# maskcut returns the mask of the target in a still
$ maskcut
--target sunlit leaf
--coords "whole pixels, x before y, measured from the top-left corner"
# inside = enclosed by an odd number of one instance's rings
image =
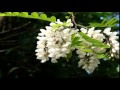
[[[51,18],[50,18],[52,22],[55,22],[56,21],[56,17],[55,16],[51,16]]]
[[[39,14],[36,12],[31,13],[32,16],[36,18],[37,17],[39,17]]]
[[[73,14],[73,12],[66,12],[69,14]]]
[[[45,14],[41,14],[40,17],[41,18],[45,20],[46,18],[47,20],[47,15]]]

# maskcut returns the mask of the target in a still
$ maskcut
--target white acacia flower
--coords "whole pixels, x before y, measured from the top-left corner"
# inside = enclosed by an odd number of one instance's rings
[[[49,24],[51,25],[49,26],[44,27],[46,28],[46,30],[44,29],[40,29],[41,32],[38,35],[37,39],[38,39],[37,43],[37,47],[35,48],[38,48],[34,51],[36,52],[37,59],[41,60],[42,64],[43,63],[49,60],[50,59],[52,63],[57,63],[57,59],[59,59],[61,57],[66,57],[69,52],[70,54],[71,49],[70,44],[71,46],[71,35],[75,33],[76,33],[77,30],[76,29],[73,33],[72,31],[73,31],[72,27],[71,30],[69,27],[74,25],[71,23],[71,19],[69,19],[64,23],[59,20],[61,19],[57,19],[57,20],[54,24],[53,22]],[[62,25],[60,26],[59,26],[55,28],[53,26],[55,25]],[[63,24],[67,26],[65,28],[63,25]]]
[[[82,65],[82,69],[86,69],[84,70],[89,74],[90,74],[94,71],[97,66],[98,68],[98,64],[100,64],[100,63],[96,56],[95,57],[93,53],[85,53],[84,51],[78,50],[75,52],[77,53],[79,58],[80,58],[80,61],[78,63],[78,67],[81,67]],[[86,56],[87,56],[87,57],[86,58]]]
[[[66,22],[66,26],[71,26],[72,28],[73,24],[72,22],[71,24],[71,19],[68,19]]]
[[[50,24],[50,26],[46,26],[45,29],[40,29],[40,32],[37,37],[38,41],[37,42],[36,50],[35,50],[37,58],[38,59],[42,62],[40,63],[45,63],[47,61],[51,60],[52,63],[56,63],[59,61],[56,61],[62,57],[67,57],[67,53],[68,55],[73,49],[74,51],[76,47],[71,47],[72,42],[71,41],[71,35],[74,34],[78,37],[80,37],[80,39],[79,41],[82,41],[83,47],[79,48],[76,52],[77,53],[79,58],[80,58],[80,61],[78,62],[78,66],[85,70],[88,74],[90,74],[97,68],[100,63],[100,62],[96,55],[102,52],[103,53],[105,53],[106,49],[104,48],[103,48],[92,46],[92,43],[91,43],[86,40],[81,36],[80,36],[78,32],[79,30],[80,29],[70,28],[74,25],[73,24],[71,21],[71,19],[69,19],[65,22],[61,22],[60,19],[57,19],[57,21],[53,23],[52,21]],[[104,31],[100,30],[95,30],[95,27],[91,27],[93,28],[89,28],[88,30],[84,28],[81,28],[80,30],[88,36],[94,39],[98,40],[102,42],[105,40],[108,42],[106,42],[105,43],[111,47],[110,49],[111,49],[110,53],[111,57],[117,57],[118,59],[119,49],[119,42],[116,40],[120,37],[117,36],[117,32],[110,32],[111,28],[105,28]],[[86,47],[89,48],[88,51],[84,51]],[[106,34],[108,37],[108,41],[106,40]],[[92,50],[89,51],[89,49],[90,49]]]
[[[93,27],[89,29],[88,30],[84,28],[79,29],[82,31],[80,32],[82,32],[88,35],[88,36],[98,40],[102,42],[107,38],[107,37],[103,35],[105,34],[108,36],[109,43],[107,40],[107,46],[108,44],[111,48],[111,57],[117,57],[119,56],[115,54],[117,53],[118,55],[119,51],[119,42],[117,41],[119,37],[118,35],[117,37],[117,32],[111,32],[111,28],[109,26],[107,29],[106,27],[102,33],[101,30],[93,30],[96,28]]]
[[[116,40],[118,39],[117,32],[113,32],[109,31],[112,29],[110,28],[105,28],[103,32],[101,31],[103,30],[95,30],[95,28],[93,27],[89,29],[88,30],[84,28],[79,29],[82,30],[80,31],[86,34],[90,37],[98,40],[102,42],[106,39],[106,36],[103,35],[105,34],[110,37],[108,38],[110,42],[107,42],[107,46],[108,44],[111,48],[112,53],[110,54],[112,58],[113,57],[120,58],[118,57],[119,51],[119,42]],[[86,70],[86,72],[90,74],[91,73],[93,72],[96,67],[98,67],[98,63],[99,65],[100,63],[96,56],[93,56],[97,54],[98,53],[107,51],[106,50],[105,48],[101,48],[92,46],[91,49],[93,52],[91,53],[85,53],[84,51],[84,54],[81,50],[77,50],[76,53],[77,53],[79,58],[80,58],[80,62],[79,60],[78,65],[79,67],[82,66],[82,68]],[[85,45],[91,46],[90,45],[90,44],[86,42]],[[87,59],[86,57],[87,55]]]
[[[87,34],[90,38],[94,32],[95,27],[93,27],[89,29],[87,33]]]
[[[83,28],[79,29],[82,30],[80,31],[86,34],[90,37],[91,37],[100,41],[102,41],[106,38],[105,37],[101,32],[101,30],[95,30],[95,27],[93,27],[91,28],[87,30],[88,29]]]
[[[110,32],[111,28],[107,27],[109,28],[105,28],[103,32],[104,33],[107,35],[111,35],[112,32]]]
[[[97,66],[98,68],[98,64],[100,64],[99,60],[95,57],[93,56],[89,58],[89,60],[84,59],[80,59],[80,61],[78,63],[78,67],[81,67],[82,65],[82,69],[86,69],[84,70],[89,74],[93,73],[93,71],[94,71]]]
[[[79,29],[84,33],[86,34],[87,33],[87,29],[83,28]]]
[[[110,38],[108,38],[110,43],[109,44],[111,47],[111,52],[112,50],[111,55],[111,57],[114,57],[119,58],[117,54],[119,54],[119,42],[117,41],[119,37],[118,35],[117,37],[117,32],[110,32],[111,28],[107,28],[105,29],[104,29],[103,33],[104,33]]]

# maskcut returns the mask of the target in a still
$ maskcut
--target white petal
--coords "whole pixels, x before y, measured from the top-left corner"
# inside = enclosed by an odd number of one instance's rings
[[[53,63],[57,63],[57,60],[53,59],[51,59],[52,64]]]
[[[52,22],[51,21],[50,26],[52,26],[56,25],[56,24]]]
[[[67,52],[67,49],[66,48],[62,48],[61,51],[63,52]]]
[[[115,40],[110,41],[112,42],[112,45],[117,44],[119,42]]]
[[[55,54],[51,53],[47,56],[52,57],[54,57],[54,55]]]
[[[115,55],[111,54],[111,58],[112,57]]]
[[[57,19],[57,22],[56,23],[60,24],[64,24],[59,20],[61,19]]]
[[[80,32],[87,33],[87,29],[83,28],[79,29],[82,31]]]
[[[70,20],[72,19],[69,19],[68,18],[67,23],[72,21]]]
[[[43,33],[45,33],[46,30],[45,29],[41,29],[39,30]]]
[[[117,43],[113,45],[115,46],[113,47],[119,47],[119,43]]]
[[[93,34],[93,32],[95,28],[96,27],[93,27],[88,30],[88,34]]]
[[[113,48],[117,51],[119,50],[119,47],[117,47]]]
[[[116,36],[117,34],[117,32],[112,32],[110,36]]]
[[[71,30],[68,28],[66,29],[65,30],[64,28],[63,33],[66,34]]]
[[[73,23],[70,23],[71,28],[73,25]]]
[[[67,47],[72,43],[70,42],[66,42],[66,43],[61,46],[63,47]]]
[[[94,33],[100,33],[102,31],[100,30],[95,30]]]
[[[115,53],[117,51],[114,49],[112,49],[112,52]]]
[[[41,63],[45,63],[46,61],[46,59],[42,60],[41,59]]]
[[[48,26],[44,27],[48,30],[52,30],[52,27]]]
[[[110,32],[111,28],[105,28],[103,32],[104,33],[108,35],[109,35],[113,32]]]

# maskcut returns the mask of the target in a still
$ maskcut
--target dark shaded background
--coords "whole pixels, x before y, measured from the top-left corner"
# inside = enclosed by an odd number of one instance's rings
[[[97,67],[93,74],[89,75],[82,69],[77,67],[77,62],[79,61],[79,57],[78,59],[77,56],[73,51],[73,56],[68,63],[64,58],[61,58],[58,62],[60,63],[54,64],[50,62],[50,61],[43,64],[41,64],[39,60],[36,59],[35,52],[37,39],[36,38],[39,32],[40,27],[41,28],[45,28],[45,26],[49,25],[49,22],[45,21],[37,20],[33,19],[29,19],[17,17],[0,17],[0,78],[16,78],[23,77],[21,78],[30,77],[37,77],[54,78],[71,78],[90,77],[100,77],[113,78],[117,78],[119,77],[119,73],[116,70],[116,68],[119,62],[118,60],[112,61],[113,60],[105,61],[101,60],[101,63],[98,68]],[[91,22],[100,22],[105,18],[109,19],[113,17],[114,17],[117,19],[119,19],[119,13],[117,12],[80,12],[75,15],[76,17],[76,22],[85,26],[88,26],[88,23]],[[65,16],[65,15],[69,15],[65,12],[45,12],[48,16],[48,17],[53,15],[57,17],[55,18],[61,19],[61,21],[66,21]],[[116,26],[111,29],[119,32],[119,24],[117,21]]]

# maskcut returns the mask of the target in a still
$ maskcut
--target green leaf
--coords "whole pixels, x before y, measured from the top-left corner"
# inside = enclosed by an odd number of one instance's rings
[[[106,21],[107,19],[106,18],[104,19],[103,20],[101,23],[102,26]]]
[[[5,14],[4,13],[0,13],[0,16],[5,16]]]
[[[110,57],[107,55],[106,55],[104,57],[106,60],[110,60]]]
[[[90,26],[94,27],[92,26],[97,27],[98,27],[102,24],[96,22],[93,22],[89,23],[89,27]]]
[[[113,22],[115,18],[113,18],[111,19],[105,23],[105,25],[109,25]]]
[[[65,16],[66,19],[69,19],[69,16]]]
[[[79,33],[82,37],[83,38],[88,42],[92,43],[94,46],[104,48],[110,48],[110,46],[101,42],[101,41],[94,39],[88,36],[82,32],[79,32]]]
[[[92,52],[92,50],[90,49],[82,49],[82,51],[87,52]]]
[[[13,12],[13,16],[14,14],[15,16],[21,14],[18,12]]]
[[[94,39],[93,39],[82,32],[79,32],[80,35],[87,41],[93,44],[99,45],[100,43],[100,45],[103,44],[101,41]]]
[[[110,48],[110,46],[106,44],[99,45],[97,44],[92,44],[95,45],[97,47],[108,48]]]
[[[56,24],[51,27],[56,28],[57,28],[61,26],[61,24]]]
[[[82,42],[83,41],[75,41],[77,42],[73,42],[71,45],[71,47],[80,46]]]
[[[34,12],[29,15],[28,12],[20,12],[22,13],[16,12],[11,13],[13,12],[3,12],[5,13],[0,13],[0,16],[13,16],[25,18],[29,18],[43,20],[53,22],[57,21],[56,20],[56,17],[54,16],[50,17],[52,18],[47,18],[47,15],[46,14],[42,14],[39,16],[40,15],[36,12]]]
[[[116,18],[115,17],[111,18],[111,19],[107,21],[107,19],[104,19],[101,23],[93,22],[89,23],[89,26],[87,27],[94,27],[92,26],[97,27],[111,27],[115,26],[115,23],[119,20],[114,19]]]
[[[96,56],[98,59],[105,58],[103,59],[109,60],[110,59],[109,56],[108,56],[105,54],[96,54]]]
[[[69,14],[73,14],[73,12],[66,12]]]
[[[11,15],[13,13],[11,12],[6,12],[5,11],[6,15]]]
[[[69,62],[69,60],[72,56],[72,52],[68,53],[70,54],[67,54],[66,61]]]
[[[28,12],[22,12],[21,11],[20,16],[27,17],[28,16]]]
[[[71,37],[72,42],[75,37],[75,34],[72,34]]]
[[[55,16],[51,16],[50,20],[53,22],[57,21],[56,20],[56,17]]]
[[[31,15],[32,16],[36,18],[40,17],[38,16],[40,15],[36,12],[32,12]]]
[[[45,20],[47,19],[47,15],[45,14],[41,14],[40,17],[41,18]]]
[[[89,47],[84,45],[85,46],[82,45],[80,45],[75,48],[80,49],[84,49]]]
[[[80,39],[80,37],[75,37],[72,41],[73,43],[79,41]]]
[[[119,20],[115,20],[113,21],[109,24],[111,27],[112,27],[116,25],[115,23]]]
[[[106,57],[105,56],[105,54],[98,54],[95,56],[99,59]]]

